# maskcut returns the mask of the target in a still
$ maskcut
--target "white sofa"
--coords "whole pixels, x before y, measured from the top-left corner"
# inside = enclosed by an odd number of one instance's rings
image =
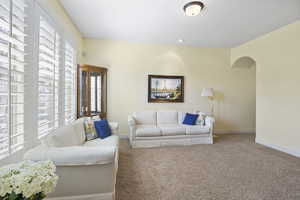
[[[119,138],[116,134],[118,130],[118,123],[109,123],[112,129],[113,135],[104,139],[97,139],[89,141],[85,141],[85,136],[84,132],[83,119],[79,119],[72,124],[68,126],[58,129],[42,140],[42,144],[25,153],[24,158],[26,160],[40,161],[43,160],[52,160],[57,167],[57,173],[59,177],[58,184],[55,190],[48,198],[57,200],[86,199],[111,200],[115,198],[115,191],[116,177],[118,166],[118,150]]]
[[[205,117],[205,125],[186,125],[182,124],[182,123],[187,112],[167,111],[144,111],[142,112],[136,112],[128,116],[128,123],[130,131],[130,143],[133,148],[148,147],[155,147],[173,145],[181,145],[204,144],[213,144],[213,129],[214,119],[211,117]]]

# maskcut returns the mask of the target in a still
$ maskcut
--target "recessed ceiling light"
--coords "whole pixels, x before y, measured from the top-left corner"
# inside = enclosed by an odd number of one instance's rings
[[[180,43],[183,43],[185,41],[182,39],[178,39],[179,44]]]
[[[184,5],[183,9],[185,13],[186,16],[195,16],[199,15],[202,10],[203,10],[204,6],[204,4],[202,2],[198,1],[192,1],[194,2],[190,2]]]

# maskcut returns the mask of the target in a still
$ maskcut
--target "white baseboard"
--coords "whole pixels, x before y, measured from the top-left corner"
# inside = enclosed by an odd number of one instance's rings
[[[257,137],[255,141],[258,144],[274,149],[288,154],[289,154],[300,158],[300,152],[297,152],[288,148],[276,145],[270,144],[265,141],[261,139],[257,139]]]
[[[86,195],[75,196],[59,197],[46,198],[46,200],[114,200],[115,198],[114,199],[115,194],[113,193],[104,193],[100,194],[96,194]]]
[[[214,134],[255,134],[256,132],[257,131],[249,129],[239,130],[229,130],[215,129],[214,132]]]

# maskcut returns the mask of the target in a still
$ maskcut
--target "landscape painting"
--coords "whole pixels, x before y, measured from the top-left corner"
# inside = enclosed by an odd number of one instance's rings
[[[182,76],[173,76],[153,75],[148,75],[148,102],[155,103],[169,103],[184,102],[184,77]]]

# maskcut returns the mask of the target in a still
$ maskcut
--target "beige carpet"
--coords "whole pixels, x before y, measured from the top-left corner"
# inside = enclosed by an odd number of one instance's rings
[[[118,176],[117,181],[117,200],[300,200],[300,159],[262,146],[254,143],[254,136],[248,135],[223,135],[218,137],[215,145],[199,145],[184,147],[172,147],[148,149],[130,149],[126,140],[121,141],[121,145]]]

